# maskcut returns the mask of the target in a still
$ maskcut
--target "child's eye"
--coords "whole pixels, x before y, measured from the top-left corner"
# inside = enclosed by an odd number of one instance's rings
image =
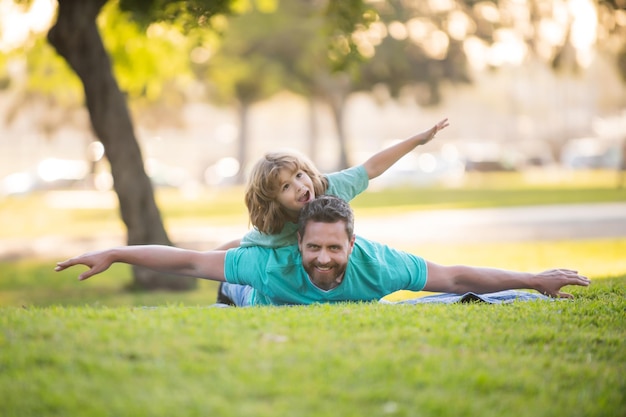
[[[304,173],[303,172],[299,172],[296,174],[296,178],[300,178],[303,177]]]
[[[285,191],[289,188],[289,184],[284,184],[282,188],[283,191]]]

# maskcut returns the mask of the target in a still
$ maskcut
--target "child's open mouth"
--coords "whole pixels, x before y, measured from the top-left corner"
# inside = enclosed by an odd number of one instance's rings
[[[298,199],[298,202],[303,203],[307,203],[310,199],[310,193],[311,192],[307,191]]]

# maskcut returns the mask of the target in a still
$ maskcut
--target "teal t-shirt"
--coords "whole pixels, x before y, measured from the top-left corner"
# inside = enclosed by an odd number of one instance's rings
[[[427,265],[423,258],[357,236],[342,283],[337,287],[328,291],[320,289],[313,284],[301,264],[302,260],[297,245],[275,248],[250,247],[229,249],[226,254],[224,272],[227,282],[234,284],[247,285],[254,287],[251,304],[256,305],[279,305],[325,303],[352,301],[373,301],[399,290],[421,291],[427,282]]]
[[[349,202],[368,187],[369,179],[366,171],[362,164],[348,169],[326,175],[329,183],[328,188],[325,193],[327,195],[333,195]],[[249,231],[241,240],[240,247],[259,246],[269,248],[274,248],[297,244],[297,224],[292,222],[286,222],[281,232],[274,234],[269,234],[261,233],[256,227]]]

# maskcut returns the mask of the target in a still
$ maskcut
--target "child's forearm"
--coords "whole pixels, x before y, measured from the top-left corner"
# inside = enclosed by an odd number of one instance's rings
[[[382,174],[400,159],[418,146],[430,142],[438,131],[448,126],[447,118],[441,121],[431,128],[402,141],[379,152],[368,159],[363,165],[368,175],[369,179],[375,178]]]
[[[370,180],[371,179],[378,177],[404,156],[420,144],[422,140],[423,133],[414,136],[385,149],[372,156],[363,164]]]

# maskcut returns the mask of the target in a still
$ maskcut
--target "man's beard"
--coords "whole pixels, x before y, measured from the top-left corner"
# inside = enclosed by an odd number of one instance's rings
[[[326,271],[321,271],[316,268],[316,263],[312,262],[303,266],[308,275],[312,283],[322,289],[327,290],[337,287],[342,282],[346,267],[345,265],[341,265],[334,264]]]

